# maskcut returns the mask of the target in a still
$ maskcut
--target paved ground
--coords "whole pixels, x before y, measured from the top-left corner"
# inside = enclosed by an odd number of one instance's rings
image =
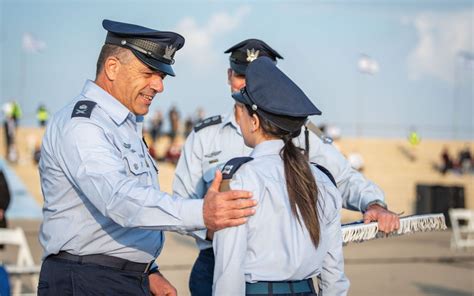
[[[416,296],[432,295],[437,296],[474,296],[474,249],[455,252],[449,249],[450,231],[433,233],[424,233],[395,238],[377,240],[360,244],[349,245],[344,248],[346,263],[346,271],[351,283],[350,295],[358,296],[377,295],[397,296],[401,295]],[[159,259],[159,263],[165,276],[177,287],[180,295],[189,295],[187,284],[190,270],[197,253],[192,239],[176,234],[168,233],[165,247]],[[24,220],[12,221],[11,226],[20,226],[24,228],[35,260],[40,261],[41,251],[37,238],[38,221]],[[6,256],[11,258],[14,252],[11,248]]]

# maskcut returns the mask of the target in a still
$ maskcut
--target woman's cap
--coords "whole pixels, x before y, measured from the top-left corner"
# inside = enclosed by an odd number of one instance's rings
[[[249,106],[260,115],[267,119],[278,127],[291,132],[301,129],[308,116],[313,115],[322,115],[321,111],[317,108],[300,88],[286,75],[280,70],[270,58],[266,57],[261,57],[250,63],[246,71],[246,86],[239,91],[231,95],[235,100]]]

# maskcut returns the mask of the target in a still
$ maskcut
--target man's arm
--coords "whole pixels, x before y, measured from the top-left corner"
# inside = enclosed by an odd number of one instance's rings
[[[384,193],[376,184],[368,180],[360,173],[352,168],[346,158],[331,144],[323,143],[319,137],[312,133],[309,133],[310,147],[309,156],[311,161],[321,165],[328,169],[335,179],[339,190],[343,199],[343,207],[347,209],[359,211],[364,213],[364,220],[378,221],[380,230],[384,232],[391,232],[399,227],[399,219],[397,215],[381,207],[377,203],[384,204]],[[300,147],[304,149],[304,134],[298,138]]]
[[[124,227],[138,227],[152,229],[178,231],[197,229],[206,227],[213,230],[245,223],[247,216],[253,214],[253,209],[247,208],[253,206],[255,202],[248,199],[252,194],[244,191],[218,192],[220,179],[216,178],[215,185],[207,192],[205,200],[184,199],[178,196],[171,196],[158,190],[152,186],[141,183],[138,177],[128,173],[120,153],[107,138],[101,127],[89,121],[83,121],[78,129],[78,123],[64,131],[64,138],[59,150],[61,165],[74,186],[105,216]]]

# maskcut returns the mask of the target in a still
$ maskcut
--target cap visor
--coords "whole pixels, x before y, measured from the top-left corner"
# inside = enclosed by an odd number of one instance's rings
[[[170,65],[154,59],[150,58],[143,54],[139,52],[132,50],[132,51],[138,59],[139,59],[146,65],[154,70],[159,71],[163,73],[174,77],[175,73]]]
[[[236,63],[232,61],[231,60],[230,65],[232,70],[238,74],[242,75],[246,75],[245,74],[247,67],[248,64],[242,64]]]
[[[246,105],[250,105],[250,107],[253,103],[241,92],[243,91],[239,91],[232,93],[232,96],[236,101]]]
[[[282,129],[290,132],[294,132],[298,130],[303,126],[307,119],[307,116],[299,117],[288,116],[272,114],[261,109],[257,109],[257,113],[261,116],[265,118],[277,126]]]

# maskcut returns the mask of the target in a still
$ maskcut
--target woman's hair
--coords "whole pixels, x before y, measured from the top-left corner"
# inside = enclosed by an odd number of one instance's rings
[[[251,116],[255,114],[259,117],[261,126],[264,133],[280,138],[284,141],[284,146],[280,152],[282,158],[284,163],[285,178],[288,192],[290,205],[293,213],[301,225],[300,215],[303,220],[306,227],[309,232],[312,241],[315,247],[318,247],[320,236],[320,228],[316,203],[317,205],[318,192],[316,183],[309,164],[307,155],[303,154],[301,149],[295,146],[292,139],[300,135],[301,129],[294,132],[285,131],[258,114],[258,113],[252,110],[250,106],[245,105],[248,112]]]

